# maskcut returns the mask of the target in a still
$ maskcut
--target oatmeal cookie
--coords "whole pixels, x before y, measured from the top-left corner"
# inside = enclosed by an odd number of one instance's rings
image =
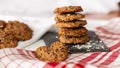
[[[84,10],[80,7],[82,6],[63,6],[65,7],[56,8],[54,11],[54,13],[67,13],[80,12]]]
[[[57,14],[55,18],[55,21],[59,22],[60,21],[69,21],[78,20],[85,17],[85,15],[77,13],[73,14]]]
[[[45,61],[63,61],[67,58],[68,54],[68,50],[66,46],[63,46],[65,45],[58,41],[53,43],[49,46],[51,47],[41,46],[38,48],[37,47],[36,54],[38,58],[39,59]]]
[[[18,21],[8,21],[8,23],[7,23],[5,28],[4,31],[9,32],[13,34],[17,40],[24,40],[22,41],[27,40],[31,39],[32,35],[32,31],[29,26],[25,24]]]
[[[56,25],[58,27],[63,27],[70,28],[74,28],[81,27],[87,24],[87,21],[85,20],[75,20],[73,21],[66,21],[56,22],[55,26]]]
[[[78,28],[60,28],[59,32],[58,33],[59,35],[70,36],[80,37],[81,36],[87,35],[87,29],[84,27],[80,27]]]
[[[2,30],[0,30],[0,49],[5,48],[13,48],[17,46],[18,45],[18,41],[16,39],[12,34],[12,33],[5,32]]]
[[[2,20],[0,20],[0,29],[4,29],[6,24],[6,22]]]
[[[88,36],[86,35],[87,36],[75,37],[62,36],[59,37],[60,42],[68,44],[75,44],[79,43],[82,44],[88,42],[90,40]]]

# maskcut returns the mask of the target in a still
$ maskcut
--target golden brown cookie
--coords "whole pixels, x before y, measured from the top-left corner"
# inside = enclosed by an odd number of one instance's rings
[[[0,29],[4,29],[6,24],[6,22],[2,20],[0,20]]]
[[[60,28],[59,32],[58,33],[59,35],[70,36],[80,37],[81,36],[87,35],[87,29],[84,27],[80,27],[78,28]]]
[[[81,19],[85,17],[85,15],[77,13],[73,14],[57,14],[55,18],[55,21],[59,22],[60,21],[70,21],[77,20]]]
[[[68,44],[75,44],[80,43],[81,44],[85,43],[89,41],[89,37],[87,36],[75,37],[70,37],[64,36],[60,36],[59,38],[60,42]]]
[[[8,21],[8,24],[7,22],[6,26],[4,30],[7,32],[9,32],[13,34],[17,40],[24,40],[22,41],[27,40],[28,40],[32,38],[32,31],[30,27],[26,24],[22,23],[18,21]]]
[[[45,61],[63,61],[67,58],[68,54],[68,50],[66,46],[63,46],[65,45],[58,41],[53,43],[52,43],[50,47],[42,46],[41,45],[38,49],[37,47],[36,54],[38,58],[39,59]]]
[[[48,56],[49,52],[49,51],[47,47],[45,46],[39,46],[41,47],[37,48],[36,53],[36,55],[40,60],[47,61],[48,59],[49,54]],[[53,58],[53,57],[52,56],[52,58]]]
[[[87,24],[87,21],[85,20],[76,20],[74,21],[66,21],[56,22],[55,26],[56,25],[58,27],[63,27],[70,28],[74,28],[81,27]]]
[[[80,12],[84,10],[79,6],[63,6],[65,7],[56,8],[54,11],[54,13],[69,13],[76,12]]]
[[[17,46],[18,44],[18,42],[15,38],[11,33],[4,32],[3,30],[0,30],[0,49],[5,48],[13,48]]]

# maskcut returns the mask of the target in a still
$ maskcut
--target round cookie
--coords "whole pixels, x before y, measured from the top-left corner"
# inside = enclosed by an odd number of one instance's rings
[[[85,17],[85,15],[77,13],[73,14],[57,14],[55,18],[55,21],[59,22],[60,21],[69,21],[78,20]]]
[[[17,46],[18,44],[18,42],[15,38],[11,33],[3,32],[5,31],[0,30],[0,49],[5,48],[13,48]]]
[[[61,61],[65,60],[68,56],[68,50],[66,46],[64,46],[66,45],[58,41],[57,41],[53,43],[52,43],[50,47],[54,52],[56,55],[56,57],[57,61]]]
[[[13,34],[17,40],[24,40],[22,41],[27,40],[31,39],[32,35],[32,30],[25,24],[18,21],[8,21],[8,24],[7,22],[6,26],[4,30],[7,32],[9,32]]]
[[[56,25],[58,27],[63,27],[70,28],[74,28],[81,27],[87,24],[87,21],[85,20],[76,20],[74,21],[66,21],[56,22],[55,26]]]
[[[54,11],[54,13],[67,13],[80,12],[84,10],[79,6],[63,6],[65,7],[56,8]]]
[[[49,54],[48,56],[49,51],[47,47],[45,46],[39,46],[41,47],[37,48],[36,52],[36,56],[41,60],[46,61],[50,58],[48,58]],[[52,58],[53,58],[53,57],[52,56]],[[55,57],[54,56],[54,58],[55,58]]]
[[[63,61],[67,58],[68,54],[68,50],[66,46],[63,46],[65,45],[60,42],[59,41],[52,43],[50,47],[42,46],[38,48],[37,47],[36,54],[38,58],[39,59],[45,61]]]
[[[88,42],[90,40],[88,36],[75,37],[70,37],[64,36],[60,36],[59,38],[60,42],[68,44],[78,44],[76,43],[82,44]]]
[[[78,37],[82,36],[87,35],[87,29],[84,27],[81,27],[77,28],[60,28],[59,32],[57,33],[60,35],[68,36],[72,36],[73,38],[73,36]]]
[[[6,22],[2,20],[0,20],[0,29],[4,29],[6,24]]]

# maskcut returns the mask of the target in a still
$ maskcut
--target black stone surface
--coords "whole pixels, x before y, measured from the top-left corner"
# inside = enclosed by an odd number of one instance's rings
[[[65,44],[68,48],[70,53],[82,53],[91,52],[95,52],[99,51],[104,52],[110,51],[108,47],[102,42],[104,41],[101,41],[97,35],[96,36],[95,32],[91,31],[88,31],[88,34],[90,38],[90,41],[84,44],[68,44],[70,45],[66,44]],[[56,32],[47,32],[42,38],[47,46],[49,46],[52,42],[60,40],[58,38],[58,36]]]

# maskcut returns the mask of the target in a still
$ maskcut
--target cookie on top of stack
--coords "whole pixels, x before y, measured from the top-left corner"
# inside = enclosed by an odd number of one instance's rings
[[[87,34],[87,29],[83,26],[87,24],[87,21],[86,20],[82,20],[85,16],[86,15],[79,13],[83,11],[83,9],[79,6],[63,6],[65,7],[56,8],[54,11],[55,15],[56,14],[55,18],[56,24],[54,24],[58,27],[60,27],[59,31],[58,32],[60,42],[68,44],[79,44],[77,43],[81,44],[85,43],[89,41],[89,36]]]

